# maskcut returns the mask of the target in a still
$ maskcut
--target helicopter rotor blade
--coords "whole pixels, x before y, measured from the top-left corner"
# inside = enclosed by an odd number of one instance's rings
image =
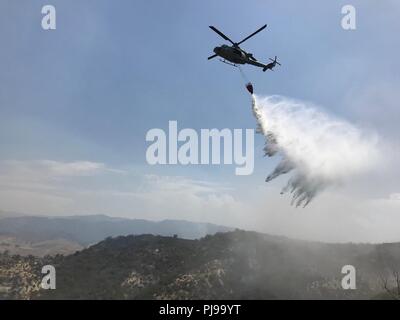
[[[224,39],[230,42],[234,45],[236,44],[229,38],[224,34],[216,28],[213,26],[209,26],[210,30],[211,29],[218,34]]]
[[[266,24],[260,28],[256,31],[251,34],[239,42],[237,44],[239,45],[255,35],[266,28],[267,26],[267,24]]]
[[[208,57],[208,60],[212,59],[218,56],[219,55],[215,54],[213,55]]]

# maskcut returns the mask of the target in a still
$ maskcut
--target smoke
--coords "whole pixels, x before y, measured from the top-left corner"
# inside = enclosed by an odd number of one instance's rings
[[[329,186],[342,183],[372,168],[378,160],[377,143],[377,137],[373,135],[367,135],[358,128],[347,122],[328,115],[319,108],[310,104],[280,96],[274,96],[260,97],[253,95],[253,112],[258,124],[258,131],[266,137],[266,143],[264,149],[265,155],[271,157],[275,155],[280,156],[281,160],[273,171],[266,178],[267,182],[292,171],[291,175],[287,183],[283,188],[281,194],[292,193],[292,205],[305,207],[317,194]]]

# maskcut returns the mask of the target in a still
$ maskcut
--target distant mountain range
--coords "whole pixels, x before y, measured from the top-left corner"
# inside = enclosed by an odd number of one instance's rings
[[[224,232],[232,230],[232,228],[206,223],[201,223],[177,220],[164,220],[159,222],[139,219],[116,218],[103,215],[89,215],[86,216],[48,217],[28,216],[6,217],[0,219],[0,252],[7,250],[11,253],[39,255],[61,253],[71,253],[77,250],[98,242],[108,237],[113,237],[123,235],[131,235],[148,234],[168,236],[176,235],[180,238],[189,239],[195,239],[219,232]]]
[[[181,299],[400,299],[394,275],[400,270],[400,243],[374,245],[370,244],[328,244],[294,240],[252,232],[236,230],[232,232],[221,233],[194,240],[149,235],[112,237],[71,255],[40,258],[36,257],[19,257],[0,254],[0,299]],[[57,285],[56,290],[45,290],[38,288],[42,275],[39,268],[47,263],[56,267]],[[344,265],[353,265],[356,269],[356,289],[344,290],[341,283],[344,276],[341,272]]]

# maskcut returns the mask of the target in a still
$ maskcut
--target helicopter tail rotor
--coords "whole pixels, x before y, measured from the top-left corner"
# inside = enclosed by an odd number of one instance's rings
[[[274,64],[277,64],[281,66],[281,65],[277,60],[277,56],[275,56],[275,59],[269,58]]]

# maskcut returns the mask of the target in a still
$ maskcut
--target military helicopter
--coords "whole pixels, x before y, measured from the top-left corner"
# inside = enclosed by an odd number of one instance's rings
[[[242,49],[238,46],[261,31],[265,29],[268,25],[264,25],[256,31],[251,34],[239,42],[234,42],[219,30],[213,26],[209,26],[212,30],[222,37],[224,40],[228,41],[233,45],[223,45],[214,48],[214,55],[208,57],[208,60],[212,59],[218,56],[224,59],[220,61],[233,66],[237,66],[237,64],[250,64],[259,67],[263,68],[264,73],[267,70],[271,70],[277,65],[275,64],[281,65],[277,60],[276,55],[274,60],[270,59],[272,62],[268,64],[259,63],[252,53],[249,53]]]

